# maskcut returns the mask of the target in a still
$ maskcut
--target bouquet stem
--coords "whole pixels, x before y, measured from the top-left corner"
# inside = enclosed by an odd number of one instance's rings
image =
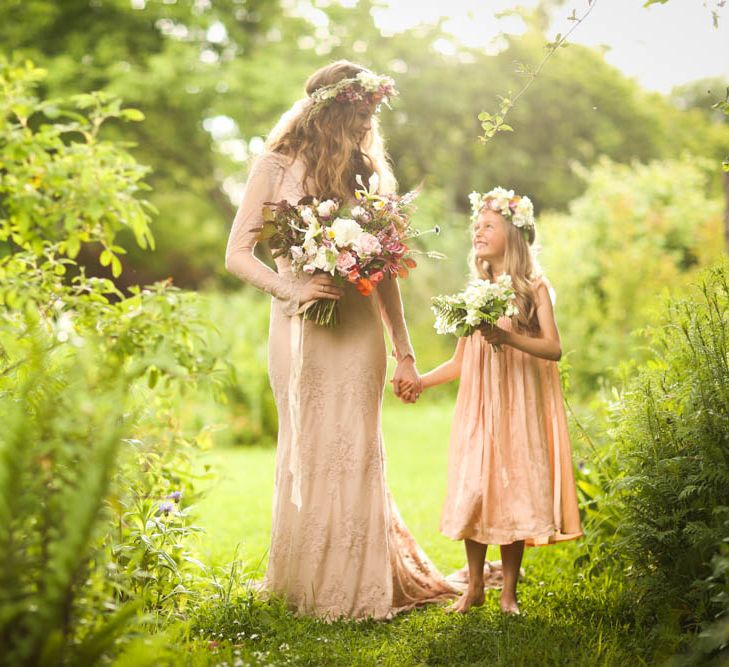
[[[329,327],[335,327],[339,322],[339,309],[337,300],[333,299],[317,299],[304,313],[304,319],[313,321],[319,325]]]

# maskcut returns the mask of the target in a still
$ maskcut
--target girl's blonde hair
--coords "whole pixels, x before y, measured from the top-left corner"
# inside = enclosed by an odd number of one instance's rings
[[[506,237],[503,271],[511,276],[516,296],[516,303],[519,313],[511,319],[517,329],[530,334],[539,333],[539,325],[536,310],[536,290],[533,282],[543,274],[537,258],[536,232],[534,228],[519,228],[512,224],[499,213],[494,211],[503,218]],[[489,263],[478,258],[473,246],[469,255],[469,265],[473,277],[491,281],[494,280]]]
[[[378,173],[381,193],[395,192],[397,186],[386,153],[377,118],[372,116],[370,129],[361,141],[353,132],[359,107],[356,103],[331,102],[313,114],[309,114],[314,103],[311,96],[317,89],[334,84],[346,78],[352,78],[361,72],[370,72],[367,68],[346,60],[339,60],[316,71],[308,79],[305,86],[307,98],[299,101],[280,119],[267,138],[266,146],[268,150],[284,154],[293,160],[300,156],[305,166],[304,187],[307,194],[322,198],[335,198],[344,201],[352,197],[356,188],[356,175],[361,175],[365,183],[373,173]]]

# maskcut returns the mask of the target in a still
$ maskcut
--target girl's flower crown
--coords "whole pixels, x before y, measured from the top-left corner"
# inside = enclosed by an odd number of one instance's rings
[[[480,212],[485,207],[498,212],[513,225],[521,229],[530,229],[535,227],[534,209],[531,200],[526,196],[515,195],[513,190],[507,190],[501,187],[496,187],[489,192],[482,194],[474,191],[469,195],[472,211],[471,219],[474,223],[478,218]]]
[[[395,97],[398,93],[393,79],[389,76],[379,75],[366,71],[361,71],[354,77],[342,79],[336,83],[316,89],[310,97],[313,102],[308,114],[310,118],[331,102],[344,103],[351,103],[364,102],[368,104],[379,104],[383,102],[389,107],[389,98]]]

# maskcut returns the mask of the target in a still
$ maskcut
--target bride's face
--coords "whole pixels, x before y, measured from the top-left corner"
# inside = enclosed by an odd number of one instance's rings
[[[504,255],[506,244],[506,231],[505,226],[506,222],[501,214],[495,211],[488,209],[482,209],[474,226],[473,231],[472,243],[478,258],[487,261]]]
[[[357,107],[352,129],[354,134],[359,144],[363,141],[372,128],[372,119],[376,109],[376,105],[360,104]]]

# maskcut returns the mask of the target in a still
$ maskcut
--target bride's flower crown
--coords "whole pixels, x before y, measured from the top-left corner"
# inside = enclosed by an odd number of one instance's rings
[[[318,88],[310,95],[312,102],[309,112],[309,119],[330,103],[352,103],[363,102],[367,104],[377,104],[384,103],[389,107],[389,99],[396,96],[398,92],[395,87],[394,81],[390,76],[380,75],[365,71],[361,71],[354,77],[342,79],[336,83]]]
[[[469,196],[472,210],[471,221],[476,222],[482,209],[486,207],[499,213],[516,227],[522,229],[530,229],[535,227],[534,207],[528,196],[515,195],[514,191],[500,187],[496,187],[490,191],[484,194],[473,191]]]

